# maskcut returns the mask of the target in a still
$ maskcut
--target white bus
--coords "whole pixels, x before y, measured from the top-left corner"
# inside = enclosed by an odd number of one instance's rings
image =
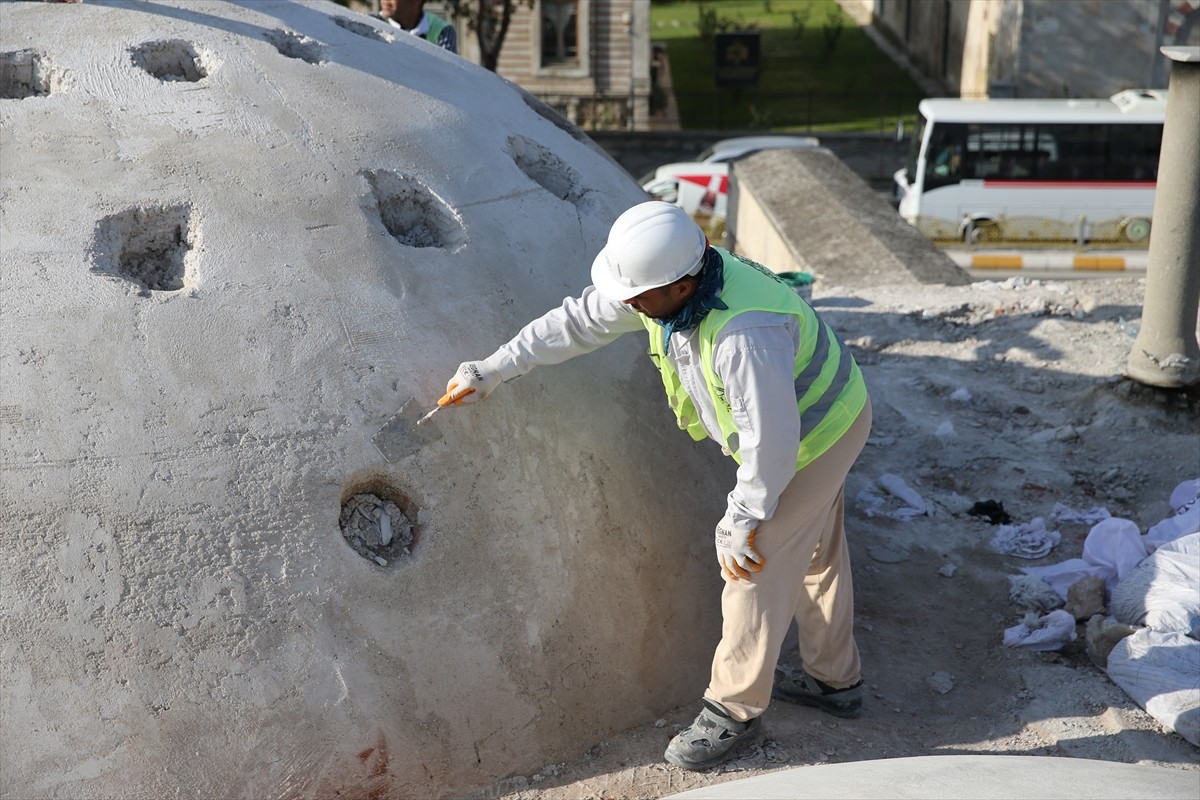
[[[1016,99],[973,100],[927,99],[921,101],[908,164],[894,175],[900,215],[933,241],[945,245],[1085,247],[1134,249],[1148,246],[1166,100],[1166,92],[1126,90],[1108,99],[1086,100]]]

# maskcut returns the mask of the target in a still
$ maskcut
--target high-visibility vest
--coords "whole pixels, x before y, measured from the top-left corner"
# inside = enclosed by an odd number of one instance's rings
[[[715,247],[721,257],[725,283],[719,295],[729,309],[711,309],[699,325],[700,363],[716,414],[724,445],[736,461],[741,464],[737,431],[722,383],[712,366],[714,344],[720,330],[738,314],[757,310],[797,316],[801,333],[793,374],[801,425],[801,439],[797,459],[797,471],[813,461],[840,439],[852,425],[866,404],[867,392],[860,369],[835,332],[782,279],[759,264]],[[649,334],[651,357],[659,368],[669,402],[681,427],[697,442],[707,437],[703,423],[665,350],[664,329],[650,317],[639,315]]]
[[[429,26],[426,34],[424,38],[428,41],[436,44],[443,29],[447,27],[450,23],[446,20],[430,12],[425,12],[429,20]]]

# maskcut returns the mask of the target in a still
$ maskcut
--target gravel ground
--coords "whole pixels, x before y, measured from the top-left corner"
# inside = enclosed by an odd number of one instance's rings
[[[1003,631],[1020,623],[1025,611],[1009,600],[1009,578],[1024,566],[1052,564],[1080,555],[1090,523],[1052,523],[1063,539],[1048,555],[1034,562],[999,554],[990,545],[996,527],[963,511],[975,502],[998,501],[1015,523],[1050,516],[1056,502],[1081,511],[1099,506],[1146,529],[1170,514],[1167,498],[1177,483],[1200,476],[1200,395],[1151,389],[1121,376],[1140,321],[1143,279],[1122,277],[1058,283],[1016,278],[961,286],[850,288],[818,285],[813,303],[853,348],[871,389],[876,417],[871,438],[847,484],[847,523],[854,562],[858,636],[867,691],[863,718],[842,721],[815,710],[776,703],[766,712],[766,739],[736,760],[708,772],[690,772],[665,764],[660,756],[671,736],[691,722],[699,702],[600,742],[574,760],[506,779],[470,795],[471,800],[581,800],[585,798],[658,798],[677,791],[799,766],[907,756],[972,753],[1086,758],[1200,771],[1198,749],[1148,715],[1090,659],[1081,622],[1077,639],[1054,652],[1031,652],[1003,647]],[[882,474],[896,475],[925,500],[930,514],[904,521],[870,508],[866,500]]]

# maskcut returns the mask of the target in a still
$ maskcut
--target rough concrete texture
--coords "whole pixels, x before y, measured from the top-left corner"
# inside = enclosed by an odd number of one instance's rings
[[[710,536],[734,472],[718,452],[677,433],[635,336],[590,357],[503,386],[486,404],[445,410],[430,421],[443,436],[388,464],[370,438],[409,396],[430,408],[460,361],[486,356],[522,324],[581,288],[613,218],[644,196],[625,172],[551,111],[496,75],[328,2],[105,2],[0,4],[0,304],[0,500],[5,538],[0,553],[0,785],[10,798],[440,797],[581,751],[600,738],[700,695],[719,616],[695,611],[717,597]]]
[[[1091,760],[1012,755],[964,755],[960,754],[874,760],[800,768],[705,787],[667,796],[664,800],[870,800],[886,797],[896,800],[957,800],[968,797],[978,800],[1014,800],[1018,799],[1063,800],[1086,797],[1090,800],[1190,800],[1196,796],[1195,776],[1187,772],[1165,768]]]
[[[729,227],[735,246],[742,250],[737,194],[749,191],[770,217],[771,227],[788,246],[795,263],[821,280],[838,284],[867,285],[939,284],[966,285],[971,279],[952,260],[898,216],[892,206],[831,152],[820,150],[770,150],[736,161],[731,172]]]

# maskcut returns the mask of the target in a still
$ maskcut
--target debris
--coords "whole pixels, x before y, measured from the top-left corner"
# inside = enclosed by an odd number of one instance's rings
[[[339,519],[342,535],[354,551],[364,558],[380,566],[387,566],[389,562],[410,555],[410,548],[414,539],[412,524],[396,504],[369,493],[361,493],[350,497],[343,506]]]
[[[884,546],[870,546],[868,549],[868,555],[874,560],[883,563],[893,564],[905,561],[910,557],[906,550]]]
[[[951,673],[939,670],[928,677],[925,681],[938,693],[944,695],[951,691],[955,685],[954,677]]]
[[[1089,657],[1096,666],[1102,669],[1106,669],[1109,654],[1117,642],[1137,631],[1137,627],[1122,623],[1112,618],[1097,614],[1090,618],[1085,629],[1085,640]]]
[[[953,577],[957,570],[956,564],[949,562],[945,564],[938,570],[938,574],[948,578]]]
[[[993,500],[978,501],[966,512],[970,515],[986,518],[989,523],[994,525],[1001,524],[1007,524],[1011,522],[1011,516],[1004,510],[1003,506],[1000,502]]]
[[[1056,502],[1050,517],[1057,522],[1095,524],[1112,516],[1106,508],[1098,506],[1085,511],[1077,511],[1060,502]]]
[[[967,514],[972,506],[972,501],[968,498],[958,494],[957,492],[951,492],[949,495],[941,494],[934,499],[938,504],[954,515]]]
[[[928,506],[920,495],[908,486],[902,478],[893,474],[882,474],[876,483],[889,495],[884,497],[872,486],[861,491],[856,499],[864,505],[864,512],[868,517],[880,515],[904,521],[929,514]]]
[[[1010,600],[1020,608],[1041,612],[1046,612],[1063,606],[1063,600],[1051,585],[1039,577],[1027,574],[1010,576],[1011,586],[1009,596]]]
[[[962,403],[971,403],[972,397],[966,387],[959,387],[950,395],[950,399]]]
[[[1028,612],[1020,624],[1004,631],[1003,644],[1012,648],[1040,651],[1057,650],[1068,642],[1076,639],[1076,620],[1066,611],[1059,609],[1039,618],[1036,612]]]
[[[1071,614],[1077,620],[1085,620],[1104,612],[1106,606],[1105,601],[1105,584],[1103,579],[1097,576],[1087,576],[1073,583],[1068,591],[1067,601],[1064,610]]]
[[[1047,530],[1043,517],[1036,517],[1029,522],[1017,525],[1001,525],[990,544],[998,553],[1029,559],[1043,558],[1062,539],[1058,531]]]

